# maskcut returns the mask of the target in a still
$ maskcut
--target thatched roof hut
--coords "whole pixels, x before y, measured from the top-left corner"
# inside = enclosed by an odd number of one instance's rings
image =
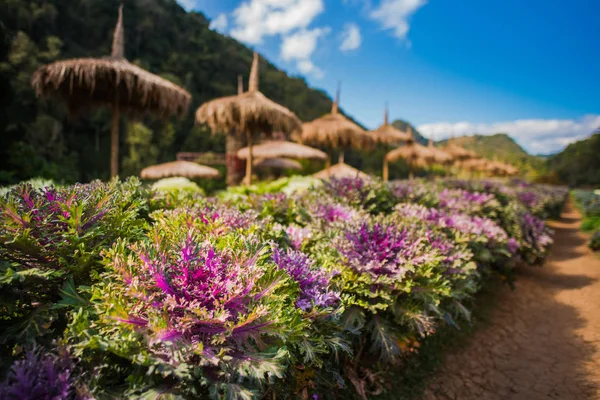
[[[301,122],[292,111],[266,98],[259,90],[259,62],[258,55],[255,51],[253,58],[249,81],[249,87],[247,92],[241,94],[216,99],[208,102],[199,107],[196,113],[196,122],[201,123],[207,123],[214,132],[224,132],[228,134],[245,135],[250,150],[246,165],[246,183],[251,184],[252,166],[252,136],[259,133],[270,135],[275,131],[292,132],[301,128]]]
[[[478,159],[471,159],[463,161],[459,163],[459,167],[466,170],[471,171],[484,172],[488,170],[488,167],[489,161],[481,158],[476,158]]]
[[[454,143],[453,139],[449,139],[447,146],[443,149],[445,151],[453,156],[455,160],[463,161],[466,160],[476,158],[478,157],[477,153],[463,148],[459,146]]]
[[[337,178],[353,178],[370,179],[369,175],[365,173],[342,162],[341,162],[314,174],[313,177],[320,179],[331,179],[332,177]]]
[[[441,149],[435,147],[431,138],[430,138],[428,142],[428,149],[433,155],[433,162],[438,164],[447,165],[451,164],[454,159],[453,155]]]
[[[331,112],[321,117],[302,125],[302,133],[301,142],[332,148],[346,148],[350,147],[363,148],[374,143],[374,139],[369,135],[362,128],[338,112],[339,105],[340,89],[338,88],[335,101],[333,103]],[[340,155],[340,161],[343,161],[343,152]]]
[[[388,108],[386,103],[384,114],[384,123],[380,127],[375,130],[369,132],[374,138],[378,142],[386,144],[394,144],[398,145],[404,143],[408,144],[414,142],[414,138],[407,132],[403,132],[393,126],[389,124]]]
[[[387,153],[384,159],[383,177],[386,182],[389,177],[388,166],[389,162],[394,162],[400,159],[404,159],[409,166],[410,170],[410,176],[411,180],[413,176],[413,168],[417,166],[426,166],[430,164],[434,161],[435,157],[434,153],[427,147],[423,146],[416,142],[411,142],[411,143],[397,148]],[[412,130],[409,125],[409,134],[412,138]]]
[[[302,159],[314,159],[327,160],[327,154],[320,150],[304,145],[282,140],[271,140],[252,147],[254,157],[264,159],[285,157],[283,158]],[[242,159],[247,159],[249,155],[249,148],[245,147],[237,152],[237,156]]]
[[[111,135],[111,176],[118,175],[118,131],[119,113],[123,112],[128,115],[140,115],[144,114],[166,118],[172,115],[183,116],[187,111],[192,96],[184,89],[156,75],[150,73],[127,61],[124,57],[124,45],[123,6],[121,5],[113,38],[112,52],[110,57],[102,58],[84,58],[59,61],[41,67],[32,75],[32,85],[38,95],[44,97],[54,94],[65,101],[70,111],[74,114],[86,109],[102,106],[112,107],[113,117]]]
[[[207,166],[200,165],[196,163],[187,161],[174,161],[151,166],[143,169],[140,174],[142,179],[160,179],[168,177],[204,178],[217,178],[220,174],[218,170]]]
[[[286,158],[272,158],[262,159],[258,158],[254,163],[254,166],[258,168],[266,168],[285,169],[302,170],[302,165],[298,161]]]

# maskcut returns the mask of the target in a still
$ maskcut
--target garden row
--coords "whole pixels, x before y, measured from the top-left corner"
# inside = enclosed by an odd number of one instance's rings
[[[441,326],[468,324],[470,300],[487,278],[511,281],[515,264],[542,264],[553,239],[543,220],[559,213],[567,193],[564,189],[524,184],[450,180],[435,182],[416,181],[391,183],[346,178],[326,183],[308,178],[293,178],[248,188],[235,188],[214,199],[184,190],[154,191],[133,180],[37,189],[27,183],[11,189],[0,201],[0,307],[2,318],[0,349],[2,371],[5,381],[0,388],[0,398],[62,399],[67,398],[330,398],[342,393],[364,398],[384,390],[373,376],[393,364],[401,363],[423,338],[436,333]]]
[[[583,220],[581,225],[581,229],[592,234],[589,244],[590,248],[595,251],[600,251],[600,191],[582,190],[573,190],[573,196],[576,205],[583,214]]]

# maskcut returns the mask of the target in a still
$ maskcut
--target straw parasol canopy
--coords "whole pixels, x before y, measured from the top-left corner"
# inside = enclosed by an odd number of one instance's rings
[[[488,168],[489,161],[482,158],[477,158],[479,159],[471,159],[460,162],[459,166],[463,169],[474,172],[474,171],[479,172],[485,172],[489,169]]]
[[[313,177],[326,180],[332,178],[332,177],[340,179],[341,178],[354,178],[369,179],[370,177],[365,173],[342,162],[340,162],[330,167],[318,172],[313,175]]]
[[[282,140],[273,140],[271,141],[267,141],[253,147],[252,150],[254,157],[264,159],[285,157],[283,158],[302,159],[312,159],[327,160],[327,154],[320,150],[304,145]],[[237,151],[237,156],[242,159],[247,159],[249,155],[249,148],[247,147]]]
[[[506,164],[505,169],[506,167],[507,174],[510,176],[515,176],[519,174],[520,172],[520,170],[516,167],[512,165],[508,164]]]
[[[453,156],[455,160],[463,161],[466,160],[476,158],[478,157],[477,153],[463,148],[455,144],[452,139],[450,139],[447,146],[444,149],[445,151]]]
[[[340,88],[338,87],[335,100],[333,103],[331,112],[321,117],[302,125],[302,131],[301,142],[308,143],[333,148],[355,147],[360,148],[371,145],[374,141],[372,137],[365,132],[362,128],[338,112],[339,108]],[[343,162],[343,151],[340,154],[340,162]]]
[[[187,161],[173,161],[152,166],[145,168],[141,171],[141,179],[160,179],[168,177],[204,178],[217,178],[220,174],[218,170],[210,167]]]
[[[275,131],[292,132],[301,128],[301,122],[292,111],[270,100],[259,91],[259,62],[258,55],[255,51],[253,58],[249,81],[249,87],[247,92],[241,94],[215,99],[200,106],[196,113],[196,122],[201,123],[207,123],[213,132],[226,132],[233,134],[245,135],[249,149],[249,156],[246,163],[246,183],[251,184],[251,179],[253,162],[252,145],[252,135],[262,133],[270,135]]]
[[[258,168],[266,168],[285,169],[302,170],[302,165],[298,161],[286,158],[274,158],[262,159],[258,158],[254,163],[254,166]]]
[[[111,57],[101,58],[83,58],[60,61],[40,67],[32,76],[32,85],[39,97],[46,97],[52,94],[58,95],[67,105],[71,113],[75,114],[86,109],[105,106],[111,107],[113,112],[111,135],[111,176],[118,175],[119,132],[118,127],[120,111],[130,115],[140,115],[145,114],[166,118],[172,115],[183,116],[187,111],[192,96],[184,89],[156,75],[150,73],[128,62],[124,57],[123,4],[119,9],[117,25],[114,32]]]
[[[389,124],[388,108],[386,103],[384,114],[384,122],[377,130],[369,131],[370,134],[374,137],[376,141],[385,144],[395,144],[410,143],[414,142],[414,138],[409,134],[401,131],[393,126]]]
[[[451,164],[454,159],[453,155],[441,149],[436,148],[433,144],[432,138],[429,138],[428,145],[428,149],[433,155],[433,162],[438,164],[447,165]]]
[[[411,142],[411,143],[397,148],[387,153],[384,159],[384,164],[383,177],[386,182],[389,178],[388,173],[388,166],[389,162],[394,162],[400,159],[404,159],[410,167],[409,178],[413,179],[413,167],[418,166],[425,166],[431,164],[435,159],[435,155],[430,149],[415,142]],[[409,133],[412,138],[412,129],[409,125]]]

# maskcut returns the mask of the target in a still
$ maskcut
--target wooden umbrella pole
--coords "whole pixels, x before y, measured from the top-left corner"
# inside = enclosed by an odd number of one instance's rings
[[[384,157],[383,164],[383,178],[384,182],[387,182],[389,178],[389,166],[388,161],[386,157]]]
[[[344,162],[344,151],[342,150],[339,154],[339,156],[338,163],[343,164]]]
[[[412,166],[409,165],[409,180],[413,180],[414,179],[414,175]]]
[[[111,179],[117,176],[119,172],[119,100],[117,95],[114,103],[113,110],[113,114],[111,132]]]
[[[252,183],[252,173],[253,159],[252,138],[251,133],[247,133],[248,150],[249,150],[248,156],[246,160],[246,174],[245,181],[246,185],[251,185]]]

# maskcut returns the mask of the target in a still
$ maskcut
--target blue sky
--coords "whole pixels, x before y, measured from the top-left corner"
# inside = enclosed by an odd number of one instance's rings
[[[178,0],[185,8],[201,11],[212,20],[212,28],[242,41],[291,74],[304,76],[310,85],[334,93],[338,79],[342,82],[341,107],[369,128],[376,128],[382,121],[384,101],[389,103],[391,117],[406,119],[437,140],[451,135],[509,133],[531,153],[548,153],[558,151],[571,142],[589,135],[600,123],[600,0],[245,0]]]

